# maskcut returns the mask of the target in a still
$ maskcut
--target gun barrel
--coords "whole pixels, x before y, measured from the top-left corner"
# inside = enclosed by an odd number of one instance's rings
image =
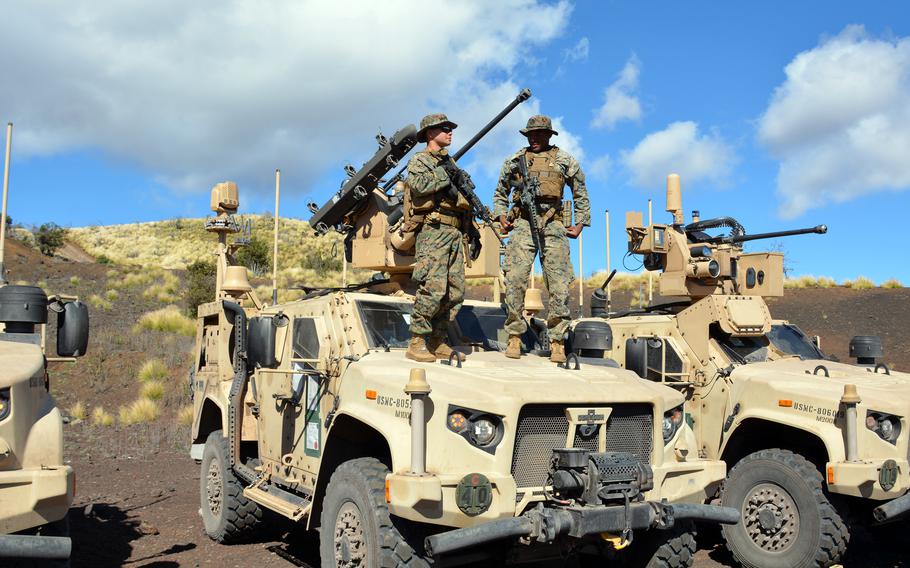
[[[452,159],[456,161],[466,153],[482,138],[507,115],[520,104],[531,97],[531,91],[525,88],[516,96],[514,100],[480,130],[463,146],[454,154],[452,155]]]
[[[729,237],[715,237],[705,242],[716,244],[732,244],[756,240],[782,237],[806,234],[825,234],[827,231],[827,225],[819,225],[814,227],[799,229],[781,231]]]

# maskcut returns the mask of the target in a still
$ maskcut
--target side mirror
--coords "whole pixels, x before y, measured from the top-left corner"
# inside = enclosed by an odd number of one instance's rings
[[[63,309],[57,314],[57,355],[64,357],[80,357],[86,354],[89,336],[89,314],[87,305],[78,300],[63,304]]]
[[[248,361],[251,368],[276,368],[279,362],[276,356],[276,346],[277,328],[287,324],[287,320],[282,315],[274,317],[254,317],[249,319],[248,328]]]

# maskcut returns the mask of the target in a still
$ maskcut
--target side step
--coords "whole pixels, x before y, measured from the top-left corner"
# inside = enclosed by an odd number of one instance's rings
[[[267,482],[263,479],[254,485],[244,489],[243,494],[249,499],[294,521],[299,521],[308,515],[312,506],[312,500],[310,496],[303,496],[287,491]]]

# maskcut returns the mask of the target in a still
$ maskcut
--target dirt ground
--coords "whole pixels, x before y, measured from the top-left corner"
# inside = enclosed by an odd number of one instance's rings
[[[136,397],[136,370],[150,354],[164,359],[171,369],[168,394],[162,399],[162,417],[152,424],[100,427],[81,420],[65,425],[65,454],[77,473],[76,501],[69,514],[74,545],[73,566],[83,567],[145,566],[150,567],[194,566],[281,567],[318,565],[316,538],[279,520],[270,523],[270,530],[258,541],[232,546],[215,545],[204,535],[199,514],[199,470],[188,454],[188,428],[176,423],[177,408],[188,402],[185,383],[190,340],[153,333],[137,334],[131,329],[141,314],[161,306],[143,297],[142,290],[125,291],[113,309],[93,309],[90,354],[75,364],[50,364],[52,390],[65,410],[76,401],[115,410]],[[849,337],[859,334],[880,334],[885,346],[887,362],[900,369],[910,369],[908,342],[910,314],[910,289],[858,291],[839,289],[788,290],[786,297],[770,301],[774,316],[791,320],[811,335],[820,335],[823,348],[846,362]],[[51,290],[80,294],[103,293],[108,284],[110,266],[45,258],[13,241],[6,253],[12,281],[41,282]],[[909,566],[910,560],[905,543],[906,523],[855,536],[846,567]],[[717,530],[702,530],[696,566],[702,568],[732,566],[732,560],[719,544]],[[614,306],[628,305],[630,298],[628,292],[614,294]],[[476,286],[469,290],[474,297],[489,296],[489,290]],[[76,250],[70,256],[84,261]]]

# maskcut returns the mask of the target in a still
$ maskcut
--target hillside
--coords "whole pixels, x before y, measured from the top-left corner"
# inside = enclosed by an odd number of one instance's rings
[[[197,261],[212,261],[216,236],[204,230],[204,218],[182,218],[164,221],[106,226],[93,226],[70,229],[68,237],[88,253],[97,258],[127,266],[155,267],[172,270],[180,270]],[[342,269],[342,236],[333,232],[320,237],[316,236],[307,222],[295,219],[281,218],[279,228],[279,289],[287,289],[301,283],[309,285],[340,285]],[[272,250],[274,217],[261,215],[242,215],[239,220],[251,222],[253,240],[266,250],[270,262]],[[271,270],[266,266],[253,266],[251,277],[260,277],[259,283],[266,289],[265,282],[271,280]],[[366,274],[351,272],[350,276],[352,281],[366,278]]]

